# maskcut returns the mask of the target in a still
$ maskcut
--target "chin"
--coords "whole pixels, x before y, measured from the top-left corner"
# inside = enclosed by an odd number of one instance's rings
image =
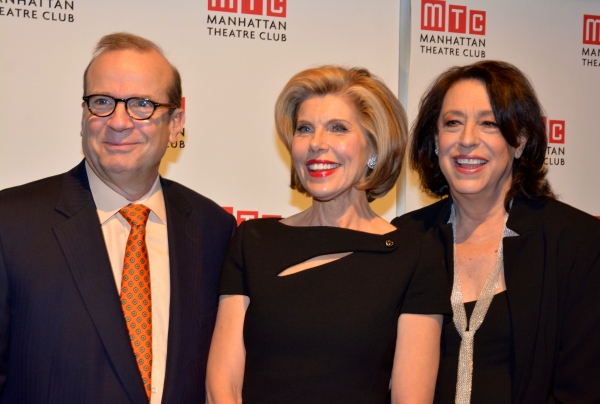
[[[488,198],[494,198],[494,195],[501,195],[503,198],[505,193],[500,190],[496,188],[482,187],[459,187],[457,188],[451,188],[451,193],[458,195],[475,197]]]
[[[304,186],[304,187],[310,196],[314,199],[325,202],[330,200],[334,198],[336,194],[330,191],[331,190],[317,189],[313,188],[315,187],[310,187]]]
[[[479,185],[471,184],[469,185],[461,185],[454,187],[450,186],[450,188],[453,194],[454,193],[464,195],[477,195],[483,192],[486,188],[485,186]]]
[[[107,171],[118,174],[129,171],[133,170],[133,164],[128,161],[124,161],[121,159],[109,158],[102,161],[101,159],[100,164],[105,172]]]

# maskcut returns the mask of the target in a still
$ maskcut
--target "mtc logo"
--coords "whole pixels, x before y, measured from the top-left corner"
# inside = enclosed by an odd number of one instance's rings
[[[287,0],[208,0],[208,10],[213,11],[237,13],[238,11],[238,5],[241,5],[241,14],[261,15],[265,15],[265,10],[267,16],[280,17],[286,18],[286,5]]]
[[[564,144],[565,142],[565,120],[549,120],[548,122],[546,117],[542,117],[544,122],[544,124],[547,130],[548,138],[549,143],[553,143]]]
[[[468,10],[466,6],[449,4],[447,8],[445,0],[421,0],[421,29],[424,30],[457,33],[466,34],[468,29],[468,34],[479,35],[485,35],[486,31],[486,12],[478,10]]]
[[[596,45],[600,45],[600,16],[594,15],[584,15],[583,32],[583,43],[586,44]]]
[[[224,210],[236,217],[238,227],[242,222],[247,220],[256,219],[260,217],[264,218],[281,218],[281,215],[272,215],[264,214],[260,216],[258,211],[238,210],[234,215],[234,207],[223,207]]]

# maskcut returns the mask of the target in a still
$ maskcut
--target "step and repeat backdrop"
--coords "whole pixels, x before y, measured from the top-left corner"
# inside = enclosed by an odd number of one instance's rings
[[[279,92],[292,75],[306,68],[327,64],[365,67],[380,77],[396,92],[398,85],[400,3],[396,0],[349,1],[295,0],[102,0],[0,0],[0,189],[67,171],[82,159],[80,132],[83,72],[101,35],[117,31],[131,32],[157,42],[182,75],[187,117],[184,134],[177,143],[170,146],[161,168],[161,175],[180,182],[212,199],[232,212],[240,220],[268,215],[288,216],[308,207],[312,201],[289,188],[290,157],[278,139],[274,128],[273,107]],[[396,211],[396,191],[376,203],[377,212],[393,219]]]
[[[596,216],[600,216],[600,126],[597,121],[600,111],[598,96],[600,92],[600,1],[554,0],[451,0],[446,1],[428,0],[412,0],[411,5],[411,27],[410,66],[408,83],[407,110],[410,120],[416,118],[420,98],[434,78],[450,66],[468,64],[486,59],[503,60],[518,66],[532,81],[544,109],[549,142],[546,157],[550,181],[561,200]],[[417,176],[407,171],[400,195],[405,194],[408,212],[433,202],[418,190]]]
[[[516,64],[531,78],[545,109],[550,143],[546,154],[550,180],[562,200],[594,215],[600,215],[600,182],[597,178],[600,127],[596,122],[599,110],[596,96],[600,90],[600,5],[599,1],[555,0],[448,0],[181,0],[167,1],[0,0],[0,189],[67,171],[82,159],[80,132],[83,74],[98,38],[110,32],[128,31],[156,41],[182,73],[187,121],[179,142],[170,145],[160,170],[162,175],[182,183],[211,198],[241,220],[266,216],[288,216],[311,205],[309,199],[288,188],[290,157],[275,135],[272,107],[280,90],[291,76],[302,69],[325,64],[366,67],[384,80],[403,102],[411,119],[415,117],[419,98],[434,77],[450,66],[485,59],[500,59]],[[410,171],[405,171],[396,191],[373,203],[376,211],[388,219],[432,202],[420,192],[415,178]]]

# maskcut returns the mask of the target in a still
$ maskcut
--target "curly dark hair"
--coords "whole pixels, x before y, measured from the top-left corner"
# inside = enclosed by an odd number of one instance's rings
[[[509,63],[491,60],[478,62],[470,65],[451,67],[435,79],[421,99],[418,116],[412,128],[412,141],[409,149],[411,166],[418,172],[423,190],[433,196],[441,197],[449,194],[449,185],[440,168],[438,157],[435,153],[435,139],[438,133],[438,121],[446,94],[453,85],[463,80],[477,80],[485,86],[499,130],[509,145],[516,148],[519,144],[519,136],[525,136],[526,144],[520,158],[513,161],[511,187],[505,198],[505,207],[514,196],[522,196],[529,199],[536,200],[555,197],[551,187],[546,178],[547,170],[544,164],[547,143],[547,139],[542,109],[531,83],[519,69]]]

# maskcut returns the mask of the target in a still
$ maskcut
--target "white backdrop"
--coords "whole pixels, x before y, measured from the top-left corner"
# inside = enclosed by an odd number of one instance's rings
[[[600,134],[596,96],[600,88],[600,9],[598,0],[462,0],[450,1],[426,0],[191,0],[158,1],[0,0],[0,189],[67,171],[82,159],[80,139],[82,76],[97,40],[106,33],[125,30],[158,42],[182,73],[187,114],[184,141],[169,149],[160,174],[182,183],[215,200],[241,218],[268,215],[289,215],[309,206],[310,200],[288,189],[290,157],[275,136],[272,107],[281,88],[293,74],[308,67],[329,63],[365,67],[382,78],[407,106],[409,118],[414,118],[420,95],[435,76],[450,65],[471,63],[484,57],[513,62],[530,76],[546,111],[553,141],[548,153],[551,182],[562,200],[595,215],[600,215],[600,183],[596,176]],[[388,219],[431,202],[418,189],[414,176],[406,170],[397,191],[374,203],[376,211]],[[438,15],[421,22],[421,10],[425,3],[445,11],[442,27]],[[263,4],[259,14],[248,14],[247,6]],[[233,6],[234,12],[212,9]],[[443,43],[437,43],[438,34],[444,37]]]

